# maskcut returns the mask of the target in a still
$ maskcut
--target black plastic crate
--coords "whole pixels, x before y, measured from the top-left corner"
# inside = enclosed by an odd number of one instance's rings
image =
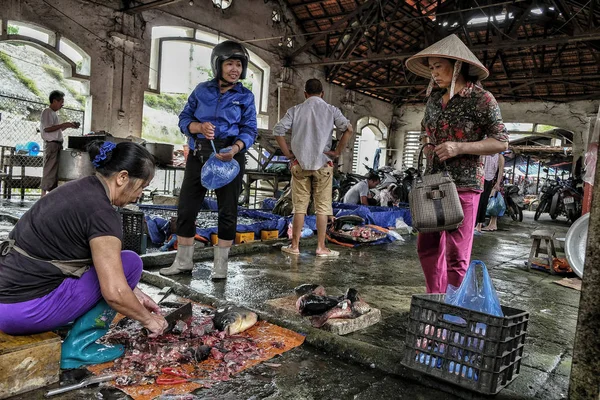
[[[136,252],[137,254],[141,254],[145,253],[145,249],[143,245],[144,237],[144,213],[139,211],[134,211],[126,209],[118,209],[122,223],[123,231],[122,250],[130,250]]]
[[[529,318],[529,312],[502,306],[504,317],[497,317],[444,303],[445,294],[412,295],[409,321],[406,339],[406,351],[402,364],[410,368],[483,394],[495,394],[515,379],[519,373]],[[457,316],[463,320],[458,323],[443,319],[445,315]]]

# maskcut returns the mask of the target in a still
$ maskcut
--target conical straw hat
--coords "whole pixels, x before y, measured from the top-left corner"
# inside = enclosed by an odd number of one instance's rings
[[[406,61],[406,65],[409,70],[417,75],[427,78],[431,78],[431,73],[427,64],[427,58],[432,57],[447,58],[461,61],[470,64],[469,74],[478,77],[480,81],[486,79],[489,75],[489,71],[485,67],[460,39],[454,34],[452,34],[425,49],[411,57]]]

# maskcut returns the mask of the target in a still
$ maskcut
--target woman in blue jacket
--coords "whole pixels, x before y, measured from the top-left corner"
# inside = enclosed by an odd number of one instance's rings
[[[236,178],[224,187],[215,190],[218,204],[218,244],[214,252],[214,267],[211,276],[213,280],[226,278],[228,254],[236,233],[238,199],[241,189],[245,163],[245,151],[253,145],[257,134],[256,110],[253,93],[242,85],[239,79],[245,79],[247,71],[249,58],[247,50],[239,43],[232,41],[226,41],[216,45],[211,54],[211,66],[215,79],[199,84],[191,94],[185,107],[179,117],[179,127],[188,138],[189,152],[179,200],[176,232],[178,237],[178,246],[176,259],[171,266],[160,270],[161,275],[172,275],[191,271],[193,267],[194,238],[196,233],[195,222],[207,190],[201,183],[201,168],[213,152],[210,140],[214,141],[218,153],[216,157],[224,161],[238,160],[240,171]]]

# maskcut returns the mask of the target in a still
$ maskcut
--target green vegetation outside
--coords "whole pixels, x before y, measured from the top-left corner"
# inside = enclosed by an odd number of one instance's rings
[[[182,111],[187,101],[188,96],[185,94],[168,94],[162,93],[157,95],[149,93],[145,93],[144,97],[144,101],[147,106],[156,109],[161,109],[170,113],[177,115]]]
[[[60,82],[79,103],[84,107],[86,102],[86,97],[82,95],[65,81],[63,73],[61,69],[44,63],[43,67],[47,74],[53,77]]]
[[[176,144],[184,145],[186,141],[185,137],[179,130],[178,126],[167,126],[154,123],[147,117],[143,117],[142,126],[142,135],[143,139],[153,142]]]
[[[4,53],[5,52],[0,51],[0,61],[4,63],[7,68],[12,71],[20,82],[24,85],[35,95],[40,98],[42,98],[42,95],[34,81],[23,74],[14,63],[8,54]]]
[[[540,132],[541,133],[553,130],[557,127],[549,125],[538,124],[536,127],[536,132]]]

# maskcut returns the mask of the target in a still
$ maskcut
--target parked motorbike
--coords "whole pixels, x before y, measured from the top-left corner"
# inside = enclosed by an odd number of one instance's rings
[[[506,206],[506,213],[515,221],[523,222],[524,199],[522,195],[520,194],[520,190],[518,186],[513,184],[508,184],[504,186],[504,198]]]
[[[583,195],[582,192],[583,184],[582,180],[571,177],[562,183],[561,188],[553,197],[550,212],[552,219],[554,219],[559,215],[565,215],[569,221],[573,222],[581,216]],[[556,197],[557,199],[555,204]]]
[[[332,192],[332,197],[333,201],[343,201],[344,197],[350,188],[362,180],[366,179],[366,177],[362,175],[352,173],[348,173],[338,172],[334,178],[334,182],[337,181],[338,183],[333,187]]]
[[[403,172],[403,176],[401,180],[401,184],[398,195],[398,201],[402,203],[409,203],[408,196],[412,188],[412,184],[417,174],[417,170],[411,166]]]
[[[557,194],[561,189],[560,182],[558,176],[552,179],[548,178],[548,169],[544,167],[543,171],[547,173],[546,179],[541,189],[542,193],[540,197],[539,203],[534,216],[534,220],[537,221],[542,213],[549,213],[554,220],[558,215],[556,209],[557,204],[558,206],[558,197],[556,197],[554,210],[552,209],[552,205],[553,200]],[[551,214],[551,208],[553,212]]]

